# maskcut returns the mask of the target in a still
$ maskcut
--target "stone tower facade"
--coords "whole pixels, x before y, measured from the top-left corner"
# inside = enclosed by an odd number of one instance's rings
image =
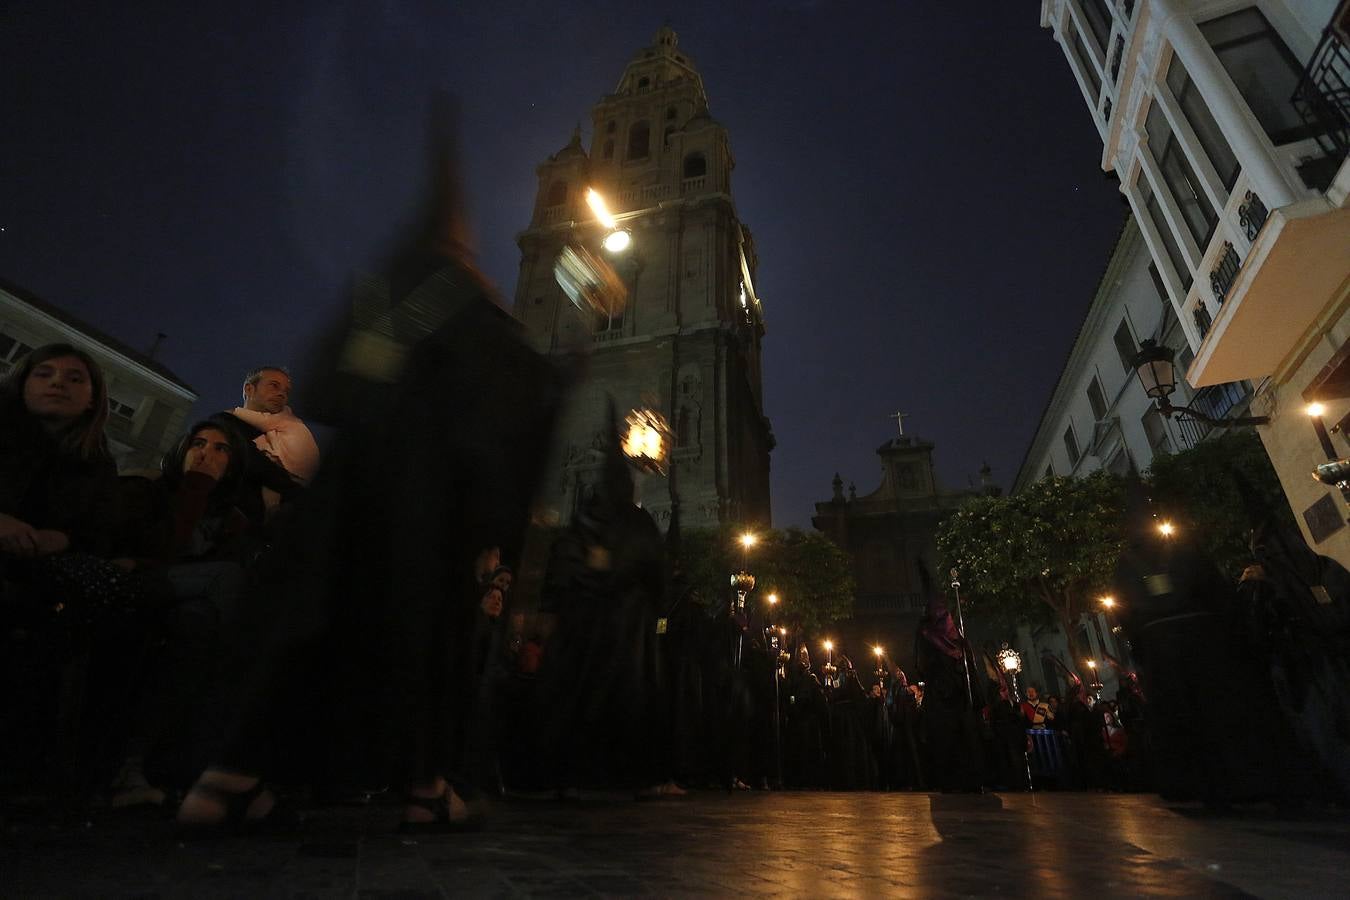
[[[769,454],[774,442],[763,408],[760,355],[765,321],[755,286],[757,259],[751,233],[738,217],[731,191],[732,156],[726,129],[710,116],[703,83],[692,60],[679,48],[674,30],[665,28],[628,63],[615,88],[592,109],[592,143],[588,152],[577,128],[569,143],[538,166],[538,193],[531,223],[518,237],[521,258],[514,310],[541,351],[564,354],[589,344],[588,377],[578,389],[559,429],[559,444],[541,504],[565,522],[598,475],[608,400],[612,398],[621,419],[629,408],[646,407],[663,413],[675,433],[668,478],[645,476],[638,487],[641,501],[664,530],[677,500],[682,528],[769,523]],[[577,311],[554,279],[553,265],[561,249],[571,241],[607,257],[626,285],[629,300],[622,313],[596,318]],[[610,254],[600,246],[607,231],[586,203],[587,189],[597,190],[633,242],[624,252]]]

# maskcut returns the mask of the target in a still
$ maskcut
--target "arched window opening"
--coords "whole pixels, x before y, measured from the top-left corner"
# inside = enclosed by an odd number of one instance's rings
[[[675,119],[677,115],[677,111],[676,107],[671,107],[667,108],[665,115],[666,120],[670,121]]]
[[[675,130],[673,126],[669,126],[664,129],[663,136],[663,147],[670,147],[670,140],[672,135]]]
[[[705,157],[700,153],[693,153],[685,157],[683,164],[683,176],[685,179],[706,176],[707,166]]]
[[[616,123],[614,120],[610,120],[606,126],[606,134],[613,134],[616,130]]]
[[[646,158],[649,154],[650,129],[646,122],[639,122],[630,127],[626,159],[633,159]]]
[[[641,89],[647,88],[650,84],[650,79],[646,77],[641,77],[638,82],[638,88]]]
[[[565,181],[559,180],[555,180],[550,185],[546,194],[545,205],[550,207],[564,204],[567,199],[567,185]]]
[[[691,415],[688,407],[682,407],[678,415],[676,428],[675,441],[677,447],[686,447],[691,445]]]
[[[607,139],[604,143],[602,151],[602,159],[612,159],[614,154],[614,141],[611,139]]]

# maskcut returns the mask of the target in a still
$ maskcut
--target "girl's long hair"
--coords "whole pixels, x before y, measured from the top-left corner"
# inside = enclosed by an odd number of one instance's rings
[[[14,418],[31,416],[23,402],[24,384],[35,368],[42,363],[66,356],[77,358],[84,364],[89,374],[92,398],[91,408],[82,413],[55,437],[61,452],[68,456],[87,461],[110,456],[104,431],[109,413],[109,407],[106,380],[99,366],[88,353],[67,343],[53,343],[34,349],[16,363],[10,372],[0,383],[0,408]]]

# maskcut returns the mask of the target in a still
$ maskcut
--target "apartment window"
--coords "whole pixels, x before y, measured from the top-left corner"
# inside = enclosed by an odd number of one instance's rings
[[[134,404],[109,396],[109,410],[112,415],[130,420],[134,418],[138,406]]]
[[[1150,262],[1148,266],[1148,272],[1155,291],[1163,305],[1167,307],[1170,302],[1169,295],[1155,262]]]
[[[1231,190],[1237,179],[1240,167],[1238,162],[1212,114],[1178,57],[1174,55],[1166,73],[1166,82],[1189,124],[1194,131],[1204,152],[1217,172],[1226,189]]]
[[[1081,69],[1091,88],[1092,102],[1094,106],[1101,89],[1101,80],[1091,56],[1084,42],[1081,33],[1074,28],[1071,40],[1071,49]]]
[[[622,331],[624,320],[624,312],[621,308],[613,312],[607,312],[602,309],[597,313],[594,322],[594,332],[598,334]]]
[[[1257,7],[1252,7],[1200,24],[1200,29],[1241,94],[1274,143],[1285,144],[1310,136],[1310,131],[1291,102],[1302,73],[1297,59]]]
[[[1183,283],[1183,291],[1188,291],[1193,281],[1193,274],[1182,252],[1145,175],[1141,172],[1136,181],[1136,188],[1140,197],[1140,202],[1163,243],[1163,247],[1177,275]]]
[[[31,351],[32,347],[8,335],[0,333],[0,375],[7,373],[16,363]]]
[[[1113,342],[1124,369],[1128,373],[1132,373],[1134,369],[1132,364],[1137,351],[1137,346],[1133,337],[1127,320],[1122,319],[1113,336]]]
[[[1106,0],[1080,0],[1080,7],[1097,45],[1101,50],[1104,58],[1112,25],[1112,15]]]
[[[1087,388],[1087,396],[1095,421],[1101,421],[1106,418],[1108,407],[1099,378],[1094,375]]]
[[[1070,461],[1071,465],[1076,465],[1080,457],[1080,451],[1071,423],[1066,429],[1063,436],[1064,445]]]
[[[1173,445],[1165,425],[1165,421],[1155,406],[1150,406],[1140,420],[1148,443],[1154,455],[1170,454],[1173,450]]]
[[[1218,220],[1217,214],[1205,193],[1198,178],[1186,157],[1159,104],[1155,102],[1150,106],[1145,125],[1150,148],[1161,172],[1163,180],[1178,206],[1183,219],[1198,247],[1205,248]]]

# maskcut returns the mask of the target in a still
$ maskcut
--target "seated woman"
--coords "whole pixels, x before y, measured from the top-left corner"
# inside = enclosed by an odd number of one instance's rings
[[[66,344],[52,344],[31,351],[0,384],[0,573],[8,580],[27,580],[32,573],[32,561],[72,551],[97,552],[106,548],[115,505],[116,469],[103,435],[109,409],[105,380],[96,363],[86,353]]]
[[[30,351],[0,383],[0,617],[5,707],[0,732],[21,737],[4,741],[0,770],[24,783],[44,772],[65,787],[84,787],[98,777],[86,754],[76,768],[53,772],[52,759],[70,760],[71,745],[60,756],[47,741],[60,731],[53,726],[63,706],[52,687],[73,649],[90,650],[90,676],[77,684],[115,696],[114,675],[126,669],[116,658],[116,627],[93,629],[82,627],[124,604],[133,591],[132,578],[104,558],[112,529],[117,489],[116,469],[103,436],[109,407],[104,376],[90,355],[68,344],[51,344]],[[68,711],[82,707],[86,735],[105,734],[97,718],[112,708],[104,696],[88,696],[83,704],[64,704]]]
[[[163,794],[148,787],[143,776],[142,759],[153,753],[152,779],[167,786],[186,787],[199,774],[215,742],[209,719],[201,714],[216,687],[222,639],[237,616],[244,593],[245,564],[253,553],[250,522],[237,505],[243,478],[244,447],[233,433],[209,421],[197,422],[162,460],[160,477],[124,477],[123,495],[127,514],[121,565],[163,583],[169,601],[162,625],[166,641],[164,652],[152,667],[151,688],[142,710],[123,771],[114,790],[113,805],[162,801]]]

